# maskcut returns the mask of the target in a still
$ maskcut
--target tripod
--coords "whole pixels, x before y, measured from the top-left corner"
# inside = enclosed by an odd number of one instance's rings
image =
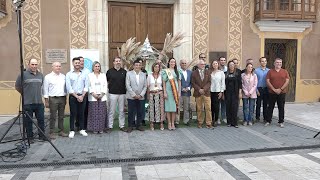
[[[27,113],[26,113],[24,105],[24,70],[22,44],[22,34],[21,29],[22,31],[21,24],[21,9],[23,5],[24,0],[13,0],[13,2],[16,7],[17,18],[18,26],[19,41],[20,55],[20,80],[21,84],[20,85],[21,89],[20,91],[22,99],[22,109],[19,113],[14,119],[12,123],[1,138],[0,140],[0,144],[3,143],[11,142],[21,140],[22,140],[24,143],[26,139],[28,139],[28,143],[30,147],[30,139],[25,136],[26,129],[25,125],[28,118],[34,124],[40,133],[40,134],[44,139],[44,140],[48,141],[61,157],[64,158],[64,157],[51,141],[45,134],[42,129],[38,126],[38,124],[33,121],[31,116]],[[5,137],[12,127],[21,116],[23,117],[22,139],[9,140],[9,141],[2,142],[2,141]]]
[[[320,130],[319,132],[312,138],[316,138],[320,133]]]

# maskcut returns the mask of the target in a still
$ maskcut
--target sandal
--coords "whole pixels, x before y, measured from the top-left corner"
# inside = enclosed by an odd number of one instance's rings
[[[154,131],[154,124],[152,123],[150,123],[150,127],[151,131]]]

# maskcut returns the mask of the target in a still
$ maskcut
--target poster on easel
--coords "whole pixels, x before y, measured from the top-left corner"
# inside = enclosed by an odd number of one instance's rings
[[[72,60],[74,57],[78,57],[80,56],[84,57],[84,68],[86,68],[90,70],[91,73],[92,71],[92,66],[94,61],[96,61],[100,62],[99,55],[99,50],[93,49],[70,49],[70,68],[72,71],[73,67]]]

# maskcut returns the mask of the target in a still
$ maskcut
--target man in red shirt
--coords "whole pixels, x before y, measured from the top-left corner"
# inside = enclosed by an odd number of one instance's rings
[[[267,118],[265,126],[266,126],[270,125],[273,114],[274,106],[275,108],[275,104],[277,101],[277,104],[279,112],[279,120],[278,122],[280,127],[283,128],[284,126],[284,114],[285,96],[288,91],[289,77],[288,71],[284,69],[282,69],[282,59],[278,58],[276,58],[274,64],[275,68],[270,70],[267,75],[266,79],[267,87],[268,85],[269,97],[269,104]]]

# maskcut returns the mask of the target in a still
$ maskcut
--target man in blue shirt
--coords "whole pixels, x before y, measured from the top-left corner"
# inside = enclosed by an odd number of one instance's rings
[[[264,121],[266,120],[267,116],[268,98],[268,90],[266,82],[266,78],[267,74],[270,69],[266,67],[267,63],[267,59],[265,57],[261,57],[259,60],[261,66],[255,69],[255,71],[254,71],[257,76],[258,80],[257,91],[256,112],[256,120],[258,121],[260,120],[261,102],[262,100],[263,102],[263,117]]]
[[[69,138],[73,138],[75,133],[74,130],[75,122],[75,118],[78,118],[80,130],[80,134],[84,136],[88,136],[85,130],[84,129],[84,112],[86,104],[86,102],[84,98],[86,94],[88,91],[88,78],[86,74],[81,70],[80,63],[80,58],[76,57],[77,58],[73,58],[72,62],[73,62],[74,69],[70,71],[66,74],[66,85],[67,91],[69,95],[70,117],[70,129]]]

